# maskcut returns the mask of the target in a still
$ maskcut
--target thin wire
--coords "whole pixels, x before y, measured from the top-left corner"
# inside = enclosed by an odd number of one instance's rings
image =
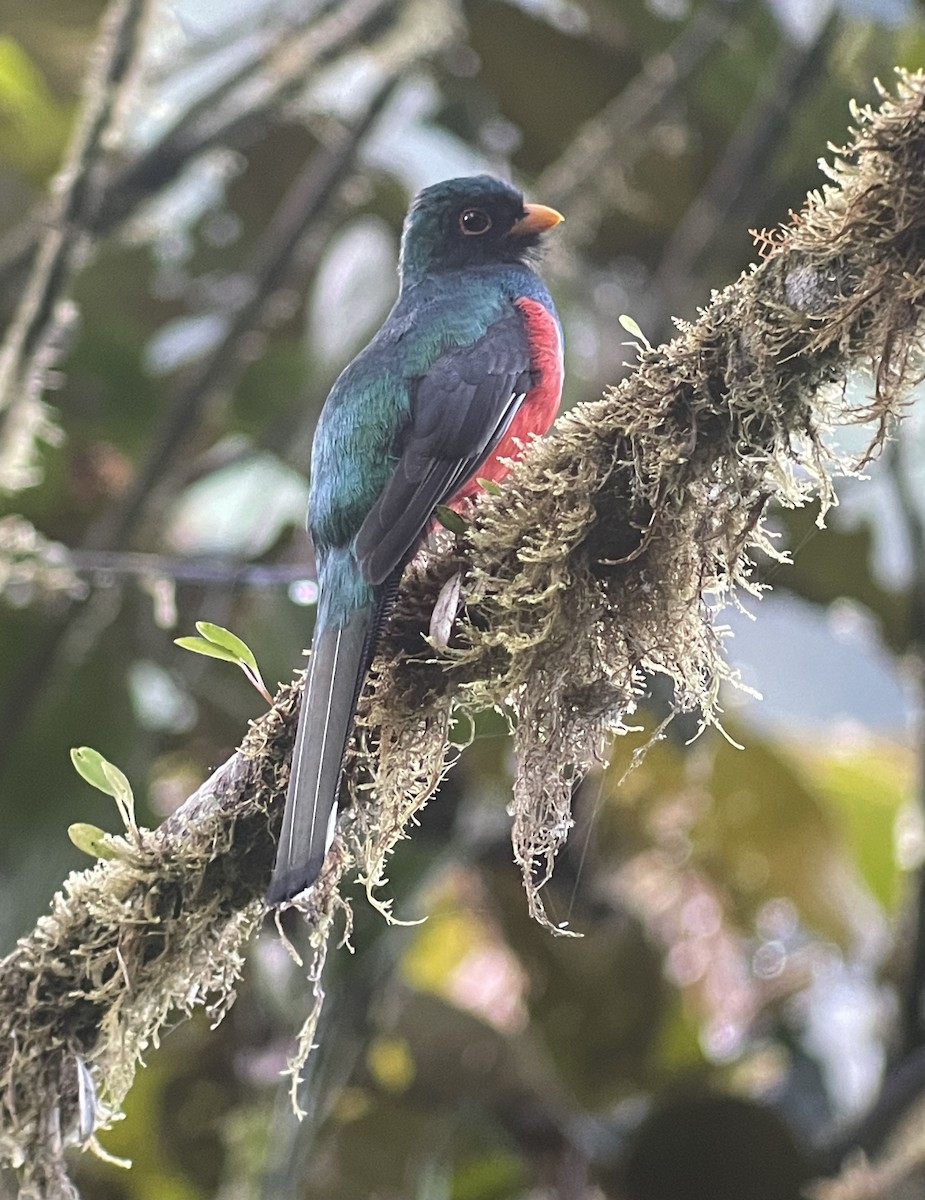
[[[570,922],[577,896],[578,889],[585,865],[592,834],[603,804],[603,793],[608,767],[601,770],[595,799],[581,851],[565,919]]]

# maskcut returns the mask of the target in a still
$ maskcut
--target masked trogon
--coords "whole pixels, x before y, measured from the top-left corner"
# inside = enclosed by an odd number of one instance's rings
[[[512,184],[485,175],[444,181],[420,191],[406,217],[401,244],[399,298],[380,330],[337,379],[323,407],[312,449],[309,518],[317,565],[319,602],[276,863],[268,894],[269,904],[282,904],[316,880],[333,834],[344,758],[359,695],[405,566],[416,551],[438,504],[459,504],[478,493],[480,479],[501,480],[532,435],[545,433],[559,410],[563,373],[561,326],[550,295],[529,262],[543,234],[563,219],[554,209],[526,203]]]

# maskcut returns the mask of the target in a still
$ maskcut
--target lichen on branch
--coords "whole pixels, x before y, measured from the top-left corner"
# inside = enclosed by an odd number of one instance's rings
[[[499,496],[483,496],[461,543],[411,567],[362,712],[363,736],[350,773],[358,803],[342,817],[341,832],[306,914],[320,955],[335,910],[339,879],[357,865],[372,890],[381,878],[388,853],[445,768],[450,715],[503,704],[516,724],[515,848],[534,915],[544,920],[540,889],[569,830],[573,782],[602,755],[606,738],[632,709],[646,673],[661,672],[673,680],[677,705],[715,721],[718,682],[729,675],[715,618],[718,607],[753,586],[750,552],[769,543],[761,526],[768,503],[832,502],[832,475],[846,468],[824,442],[830,425],[895,414],[918,374],[925,284],[925,75],[901,75],[896,95],[883,95],[880,108],[857,110],[851,144],[837,154],[829,182],[786,227],[762,238],[762,262],[721,292],[666,347],[640,349],[638,368],[623,384],[562,418],[549,438],[533,446]],[[144,844],[71,879],[36,929],[0,967],[0,1155],[27,1165],[33,1187],[65,1178],[60,1149],[77,1125],[76,1061],[86,1063],[104,1100],[119,1104],[144,1045],[152,1043],[171,1010],[228,1002],[244,940],[257,922],[279,820],[292,734],[294,691],[286,688],[270,715],[254,724],[242,749]],[[446,652],[424,641],[437,599],[455,573],[462,572],[465,608]],[[844,381],[861,368],[873,370],[874,394],[862,411],[850,405]]]
[[[834,499],[832,476],[853,469],[825,443],[830,426],[879,418],[880,426],[867,453],[874,453],[920,370],[925,274],[925,76],[902,73],[895,98],[883,92],[881,108],[853,108],[856,128],[828,171],[830,180],[784,228],[759,236],[763,260],[722,291],[668,345],[639,348],[639,366],[621,385],[560,419],[552,435],[536,445],[501,495],[480,501],[465,550],[468,611],[448,670],[425,673],[412,655],[398,662],[377,688],[371,724],[412,728],[451,699],[468,713],[498,703],[514,712],[518,764],[514,798],[514,847],[534,916],[546,920],[539,893],[571,826],[571,797],[575,780],[602,756],[607,739],[631,710],[647,672],[669,676],[679,710],[699,710],[705,723],[716,722],[718,683],[731,677],[714,615],[739,592],[753,590],[751,551],[776,552],[761,523],[771,500],[792,507],[819,495],[823,512]],[[408,652],[433,605],[435,588],[459,563],[430,563],[405,593],[389,653]],[[391,771],[395,745],[406,777],[435,752],[434,742],[391,734],[381,770]],[[855,371],[873,371],[874,393],[863,408],[852,407],[844,382]],[[378,789],[376,813],[380,826],[392,797]],[[399,832],[392,827],[379,840],[384,845]],[[431,738],[440,738],[440,721],[432,721]]]

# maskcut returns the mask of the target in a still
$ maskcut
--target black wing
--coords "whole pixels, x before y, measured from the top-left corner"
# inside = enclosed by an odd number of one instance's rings
[[[411,555],[436,506],[450,499],[479,469],[503,437],[531,385],[530,349],[522,319],[516,314],[499,320],[475,343],[446,352],[417,382],[412,393],[412,417],[397,446],[398,461],[394,472],[362,524],[355,542],[356,556],[366,580],[377,585]]]

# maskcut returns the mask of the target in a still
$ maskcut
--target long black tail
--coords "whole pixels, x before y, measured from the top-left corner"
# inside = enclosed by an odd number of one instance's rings
[[[317,879],[334,832],[344,755],[353,725],[354,711],[380,636],[393,606],[401,575],[400,569],[379,586],[374,602],[354,611],[345,625],[316,628],[308,673],[303,693],[282,829],[276,862],[267,895],[269,905],[280,904],[309,887]]]

